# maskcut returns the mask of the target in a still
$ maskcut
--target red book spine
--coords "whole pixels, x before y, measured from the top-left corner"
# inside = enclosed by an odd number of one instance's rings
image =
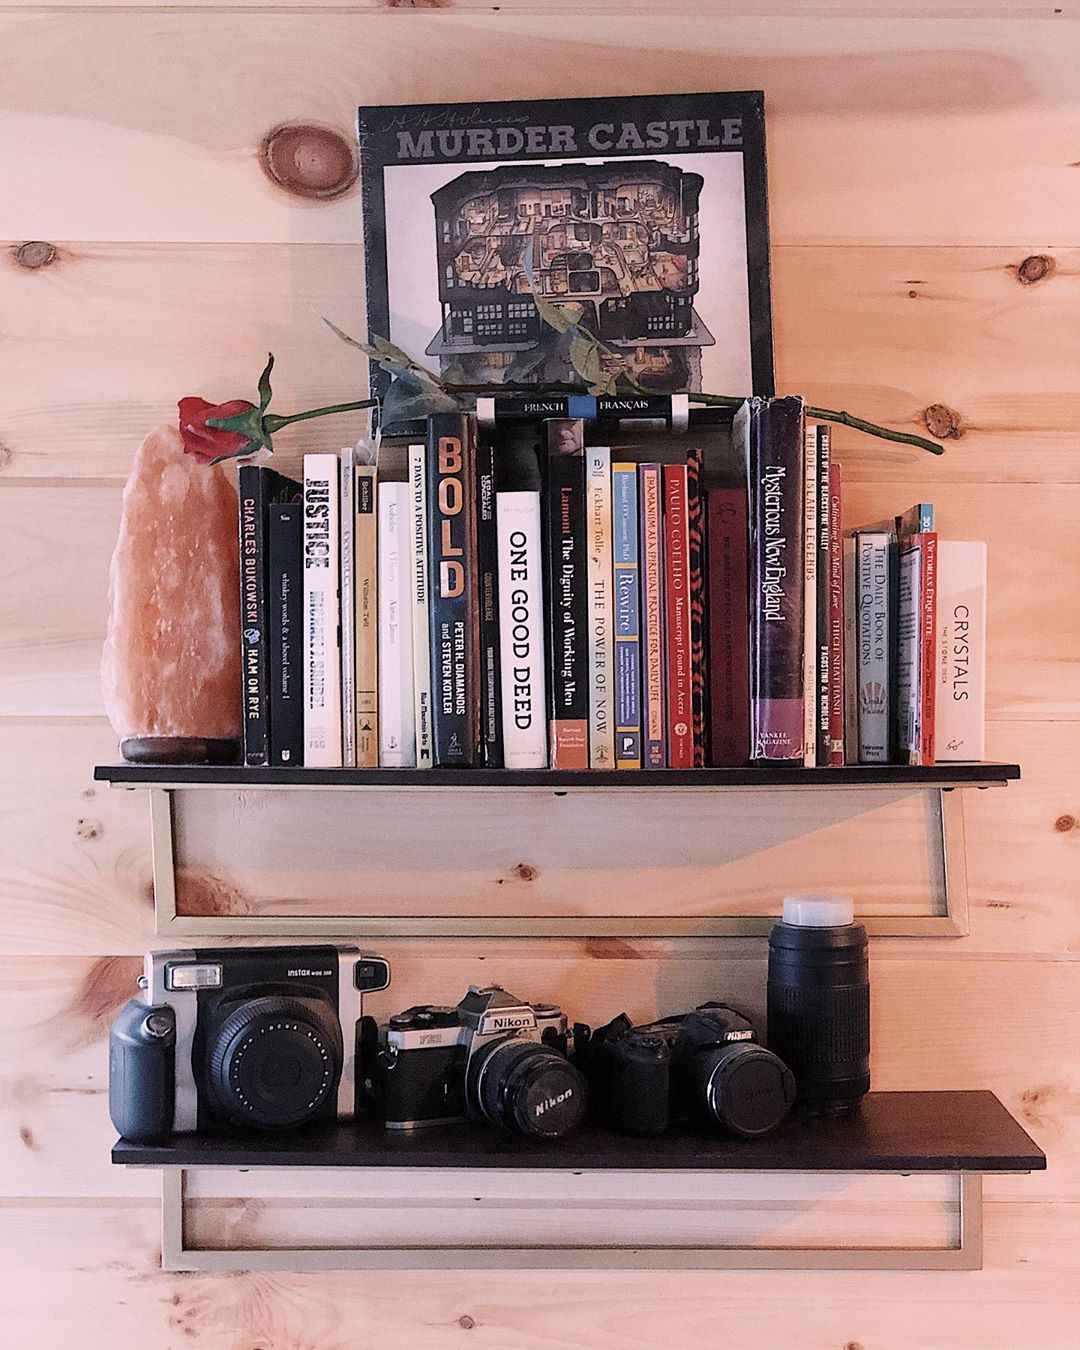
[[[663,465],[664,521],[664,558],[666,585],[666,616],[668,761],[671,768],[692,768],[694,764],[694,744],[692,720],[692,680],[687,469],[684,465]]]
[[[829,625],[828,634],[829,668],[828,765],[841,768],[845,762],[844,729],[845,720],[844,621],[844,578],[842,529],[841,525],[842,477],[840,463],[832,462],[829,467],[829,547],[828,570]],[[848,678],[855,678],[853,671]]]
[[[736,489],[715,489],[707,493],[707,529],[709,652],[710,763],[715,767],[740,767],[748,762],[750,754],[749,645],[749,612],[746,492]]]
[[[935,761],[935,713],[937,678],[937,534],[931,532],[923,534],[923,554],[921,588],[921,639],[920,646],[921,724],[920,760],[923,765],[933,765]]]
[[[690,606],[693,757],[694,767],[704,767],[706,762],[707,725],[706,720],[706,671],[705,652],[706,630],[705,543],[704,495],[702,481],[703,451],[695,447],[687,455],[688,549]]]

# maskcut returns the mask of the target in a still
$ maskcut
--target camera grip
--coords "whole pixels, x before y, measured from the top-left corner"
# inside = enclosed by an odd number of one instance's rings
[[[174,1011],[170,1006],[152,1007],[137,999],[131,999],[121,1009],[110,1030],[109,1055],[109,1108],[113,1125],[122,1137],[139,1142],[160,1139],[171,1135],[174,1117],[176,1028]]]

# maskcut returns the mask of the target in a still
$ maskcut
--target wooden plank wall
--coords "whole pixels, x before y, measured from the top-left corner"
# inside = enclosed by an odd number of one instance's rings
[[[0,680],[0,1290],[8,1343],[24,1348],[304,1350],[530,1350],[729,1347],[1053,1349],[1075,1345],[1080,1298],[1080,912],[1080,616],[1075,539],[1080,503],[1080,37],[1073,4],[945,0],[907,5],[743,1],[744,19],[713,5],[504,0],[500,8],[433,0],[421,4],[49,5],[30,1],[0,9]],[[972,936],[949,943],[890,942],[875,946],[876,1081],[880,1087],[992,1087],[1025,1122],[1051,1158],[1045,1176],[990,1181],[985,1270],[977,1274],[528,1275],[483,1274],[184,1277],[160,1273],[154,1179],[109,1168],[104,1035],[151,938],[147,812],[139,794],[106,793],[91,784],[91,766],[115,751],[96,688],[106,577],[122,482],[137,440],[185,393],[243,396],[273,347],[283,409],[333,400],[362,380],[354,356],[323,333],[316,310],[354,329],[360,316],[359,199],[306,202],[269,182],[258,154],[268,129],[294,119],[350,133],[355,103],[700,89],[763,88],[767,93],[779,388],[915,428],[933,404],[955,433],[942,460],[840,434],[840,453],[867,509],[936,499],[944,533],[991,542],[990,756],[1022,761],[1024,784],[968,799]],[[703,973],[648,945],[565,943],[499,950],[506,975],[567,999],[689,995]],[[473,969],[459,944],[395,948],[409,992],[430,980],[449,991]],[[318,442],[310,425],[285,446],[295,452]]]

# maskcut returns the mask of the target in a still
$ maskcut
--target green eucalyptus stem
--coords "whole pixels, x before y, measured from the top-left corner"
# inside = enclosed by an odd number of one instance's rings
[[[271,434],[290,424],[337,413],[361,410],[377,406],[378,400],[374,399],[364,400],[328,406],[291,415],[266,414],[263,419],[266,430]]]
[[[846,411],[806,406],[806,415],[816,420],[840,424],[887,441],[911,445],[937,455],[942,455],[946,449],[943,445],[913,433],[907,433],[890,429],[858,417]],[[444,390],[451,394],[489,395],[506,392],[540,394],[545,393],[587,393],[588,389],[570,383],[536,384],[473,385],[442,383]],[[711,406],[737,408],[745,401],[744,397],[692,392],[688,395],[691,402]],[[644,394],[653,392],[631,382],[635,384],[634,391]]]

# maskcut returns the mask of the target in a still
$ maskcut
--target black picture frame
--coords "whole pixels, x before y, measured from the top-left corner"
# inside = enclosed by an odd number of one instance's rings
[[[693,264],[679,260],[703,246],[687,236],[697,230],[697,187],[685,185],[703,175],[679,167],[680,162],[708,168],[701,155],[741,156],[746,296],[746,343],[752,388],[711,389],[718,394],[774,394],[764,93],[756,91],[597,98],[383,106],[358,109],[367,331],[403,345],[418,360],[478,365],[511,360],[509,352],[528,350],[531,331],[523,306],[506,304],[482,305],[485,300],[514,300],[513,286],[522,287],[519,264],[502,264],[504,248],[513,251],[527,226],[511,223],[526,210],[574,212],[574,230],[602,228],[577,224],[581,203],[605,202],[591,211],[595,217],[617,200],[632,215],[642,202],[680,202],[677,215],[663,217],[677,243],[664,238],[661,254],[648,248],[650,266],[657,257],[680,282],[690,276],[691,286],[657,287],[652,269],[652,293],[640,296],[625,280],[623,305],[643,305],[645,313],[632,316],[617,343],[666,369],[656,377],[656,391],[702,388],[692,374],[695,361],[700,379],[703,347],[716,343],[694,305],[708,254]],[[505,235],[478,267],[516,278],[495,284],[480,270],[481,282],[468,284],[465,304],[443,292],[444,271],[406,255],[405,265],[429,270],[444,318],[422,353],[391,329],[394,281],[389,274],[387,177],[389,170],[461,165],[459,202],[476,187],[468,206],[475,214],[477,199],[490,204]],[[615,275],[611,268],[572,269],[582,256],[591,267],[594,256],[580,252],[551,255],[557,285],[564,269],[572,285],[606,286]],[[430,195],[436,256],[441,260],[439,230],[453,250],[446,218],[438,220],[440,190],[418,192],[414,205]],[[604,180],[633,173],[645,183],[632,198],[613,197]],[[604,234],[596,258],[623,261],[634,245],[620,251]],[[382,397],[391,377],[372,361],[371,392]],[[664,340],[684,319],[672,308],[689,305],[693,316],[684,335]],[[586,312],[619,322],[606,299]],[[447,285],[465,287],[459,266]],[[510,167],[546,164],[542,174]],[[657,336],[634,336],[636,322]],[[497,310],[501,327],[484,322]],[[648,227],[650,239],[656,236],[654,210]],[[460,232],[463,209],[452,221]],[[495,336],[475,336],[481,326]],[[464,336],[455,325],[469,325]]]

